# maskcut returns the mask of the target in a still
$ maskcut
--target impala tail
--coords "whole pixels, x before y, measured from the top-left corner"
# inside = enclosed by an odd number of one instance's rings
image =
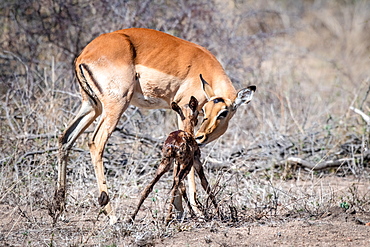
[[[98,98],[96,92],[100,92],[98,93],[101,94],[101,90],[99,86],[96,82],[93,77],[93,75],[88,66],[84,64],[79,64],[78,67],[76,63],[76,75],[78,79],[79,84],[81,88],[90,98],[97,106],[98,102]]]

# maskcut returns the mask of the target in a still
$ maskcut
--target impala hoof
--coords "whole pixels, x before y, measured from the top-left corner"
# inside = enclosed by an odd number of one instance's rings
[[[99,205],[102,207],[108,204],[110,200],[108,194],[104,191],[102,191],[98,199]]]

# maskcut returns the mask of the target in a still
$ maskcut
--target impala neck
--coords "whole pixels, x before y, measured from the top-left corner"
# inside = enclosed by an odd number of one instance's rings
[[[194,136],[194,128],[193,124],[188,121],[187,120],[184,124],[184,131]]]

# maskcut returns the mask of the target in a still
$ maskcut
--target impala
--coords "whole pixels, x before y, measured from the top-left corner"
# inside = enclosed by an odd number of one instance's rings
[[[179,196],[184,198],[187,204],[191,215],[195,215],[187,196],[185,187],[181,181],[188,175],[193,166],[194,167],[201,180],[202,187],[208,194],[217,211],[218,205],[206,178],[200,160],[200,149],[194,137],[194,128],[198,121],[198,102],[195,97],[191,96],[189,103],[181,109],[175,102],[171,103],[172,108],[179,116],[183,124],[184,130],[178,130],[170,133],[163,146],[162,151],[162,160],[153,179],[142,192],[140,200],[135,211],[129,220],[129,222],[134,220],[141,206],[153,189],[154,185],[158,182],[161,177],[173,167],[173,174],[174,180],[171,192],[171,199],[166,222],[167,225],[172,219],[172,209],[179,186],[181,191]]]
[[[158,31],[141,28],[130,28],[100,35],[86,46],[75,61],[75,70],[82,97],[82,103],[79,111],[59,138],[59,156],[58,179],[56,194],[56,199],[60,204],[57,209],[63,212],[66,190],[66,169],[69,151],[75,141],[97,117],[101,116],[89,144],[90,152],[97,180],[99,192],[98,200],[113,224],[117,219],[109,199],[102,158],[104,149],[108,139],[115,128],[121,116],[130,104],[135,106],[154,109],[171,107],[171,102],[175,102],[181,107],[188,103],[191,96],[195,96],[199,102],[198,110],[202,110],[204,119],[196,135],[197,143],[202,146],[220,137],[227,129],[228,123],[240,105],[250,102],[257,87],[250,86],[237,92],[218,61],[208,50],[198,45]],[[195,192],[194,169],[189,173],[189,192],[191,204],[195,205]],[[182,128],[181,119],[179,119],[179,127]]]

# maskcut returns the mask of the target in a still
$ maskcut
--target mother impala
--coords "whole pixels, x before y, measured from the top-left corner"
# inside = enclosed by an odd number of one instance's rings
[[[75,61],[75,71],[80,87],[82,98],[81,108],[59,139],[59,160],[57,197],[61,204],[58,210],[63,211],[66,188],[66,171],[68,152],[75,141],[97,117],[102,115],[89,144],[92,161],[95,171],[100,195],[98,199],[105,212],[110,218],[111,224],[117,220],[109,199],[102,158],[104,149],[108,139],[115,128],[121,116],[130,104],[140,107],[155,109],[160,108],[170,108],[172,102],[176,102],[180,107],[188,103],[191,96],[195,96],[199,102],[199,110],[203,110],[204,120],[195,136],[199,145],[204,145],[220,137],[227,129],[228,123],[240,105],[247,103],[251,100],[256,87],[251,86],[237,92],[218,61],[208,50],[198,45],[158,31],[141,28],[131,28],[101,35],[88,44]],[[194,171],[189,175],[190,197],[194,204],[195,192]]]

